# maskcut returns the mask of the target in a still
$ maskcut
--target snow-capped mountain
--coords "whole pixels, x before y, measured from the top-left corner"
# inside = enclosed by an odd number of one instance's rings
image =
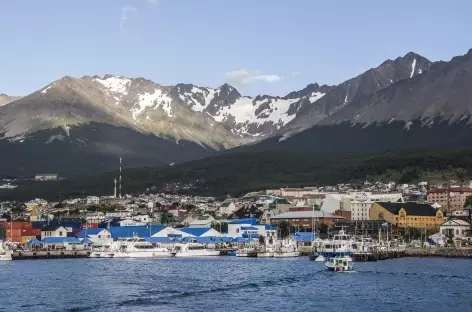
[[[144,79],[131,79],[123,77],[106,76],[102,78],[93,76],[92,81],[98,82],[105,92],[114,98],[117,105],[125,105],[132,114],[133,120],[139,121],[144,115],[146,119],[152,118],[148,114],[159,110],[164,118],[175,118],[176,107],[186,106],[196,113],[208,116],[236,136],[248,140],[269,135],[280,129],[296,117],[296,113],[301,106],[313,103],[324,96],[330,87],[326,86],[320,87],[315,83],[301,91],[293,92],[285,97],[275,97],[266,95],[253,98],[241,95],[235,88],[227,84],[214,88],[201,87],[190,84],[178,84],[174,86],[162,86]]]

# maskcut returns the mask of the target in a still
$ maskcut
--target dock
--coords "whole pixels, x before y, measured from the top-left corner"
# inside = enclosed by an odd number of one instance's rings
[[[51,259],[72,258],[85,258],[89,257],[91,251],[87,250],[74,251],[62,250],[17,250],[12,252],[12,256],[13,260],[21,260],[44,259]]]

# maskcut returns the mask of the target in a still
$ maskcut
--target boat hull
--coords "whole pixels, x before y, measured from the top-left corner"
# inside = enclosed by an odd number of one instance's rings
[[[0,261],[11,261],[13,260],[11,256],[12,255],[0,255]]]
[[[260,252],[262,253],[257,253],[257,257],[262,258],[270,258],[274,257],[274,252]]]
[[[197,250],[199,251],[191,252],[179,252],[175,253],[175,257],[203,257],[220,256],[220,252],[219,251],[203,250]]]
[[[114,255],[114,258],[161,258],[172,257],[172,253],[165,251],[134,251],[130,252],[120,252]]]

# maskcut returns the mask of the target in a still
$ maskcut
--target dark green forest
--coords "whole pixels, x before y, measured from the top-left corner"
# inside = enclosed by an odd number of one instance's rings
[[[159,191],[169,184],[173,187],[166,189],[192,194],[222,196],[229,194],[237,196],[249,191],[286,186],[294,187],[328,185],[361,182],[368,179],[406,183],[434,179],[438,181],[449,179],[466,180],[472,178],[472,148],[455,148],[453,149],[412,149],[399,151],[351,152],[288,152],[284,151],[251,153],[236,153],[217,156],[173,166],[155,168],[125,169],[123,173],[123,191],[130,194],[148,190]],[[113,180],[117,175],[117,171],[103,174],[82,176],[53,182],[22,181],[17,189],[9,190],[1,190],[0,195],[1,199],[28,199],[39,197],[51,200],[58,200],[75,196],[98,195],[113,195]]]

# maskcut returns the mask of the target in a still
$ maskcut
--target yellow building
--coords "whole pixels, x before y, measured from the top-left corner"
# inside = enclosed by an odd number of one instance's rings
[[[393,203],[389,202],[377,202],[372,205],[369,211],[369,220],[384,220],[398,227],[409,227],[422,228],[439,227],[446,219],[441,209],[436,209],[431,206],[432,205],[413,202],[404,202],[406,203],[397,202]]]

